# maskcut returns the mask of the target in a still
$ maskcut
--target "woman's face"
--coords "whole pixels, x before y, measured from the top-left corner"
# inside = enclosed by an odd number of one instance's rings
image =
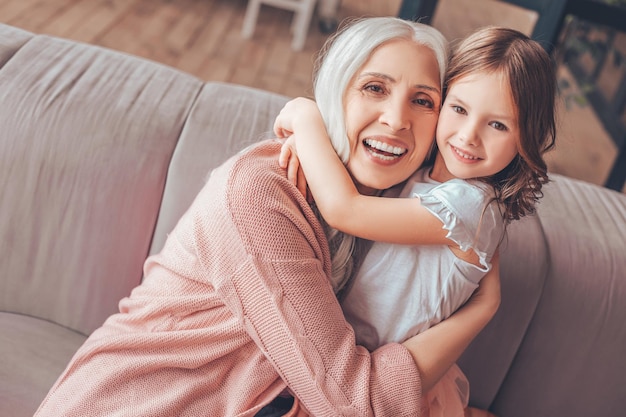
[[[434,54],[429,48],[406,40],[393,40],[377,48],[348,85],[344,99],[345,120],[350,147],[350,157],[347,167],[361,193],[368,194],[391,187],[407,179],[424,161],[432,145],[441,103],[441,93],[438,64]]]

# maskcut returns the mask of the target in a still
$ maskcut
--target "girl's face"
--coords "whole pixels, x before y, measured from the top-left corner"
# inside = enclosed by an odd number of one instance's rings
[[[472,178],[492,176],[506,167],[518,153],[518,146],[520,134],[517,109],[512,97],[509,82],[501,74],[480,72],[466,75],[457,80],[450,86],[442,108],[437,129],[437,143],[439,151],[432,174],[433,178],[439,181],[445,181],[454,177],[467,179]]]
[[[438,64],[433,52],[427,47],[405,40],[393,40],[377,48],[349,84],[344,97],[345,122],[350,143],[350,157],[347,167],[361,193],[368,194],[391,187],[407,179],[423,162],[433,142],[441,100],[441,95]]]

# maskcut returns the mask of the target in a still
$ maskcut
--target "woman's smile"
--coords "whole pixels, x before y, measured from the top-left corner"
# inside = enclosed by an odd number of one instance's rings
[[[396,161],[406,154],[409,150],[405,147],[397,146],[387,143],[385,138],[367,138],[362,142],[368,152],[369,152],[371,156],[385,162],[389,162]]]

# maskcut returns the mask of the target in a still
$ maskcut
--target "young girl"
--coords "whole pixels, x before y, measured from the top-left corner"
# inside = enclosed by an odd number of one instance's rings
[[[548,181],[543,154],[554,146],[555,128],[554,112],[556,84],[554,65],[540,45],[519,32],[504,28],[490,27],[479,30],[464,40],[452,56],[446,75],[446,97],[440,112],[436,136],[437,149],[432,164],[417,171],[406,183],[400,196],[416,199],[377,198],[360,194],[328,141],[323,121],[315,104],[305,99],[291,101],[276,119],[275,130],[279,136],[295,135],[284,145],[280,160],[294,182],[298,164],[292,148],[294,140],[299,161],[318,208],[329,225],[349,234],[375,241],[349,288],[342,304],[346,317],[355,329],[357,341],[372,350],[385,343],[402,341],[446,319],[467,300],[487,272],[508,223],[533,212],[543,184]],[[425,415],[447,417],[468,414],[469,389],[467,379],[455,365],[425,397]],[[409,118],[390,118],[382,111],[377,123],[387,126],[387,132],[377,131],[358,139],[367,146],[370,158],[382,165],[403,158],[407,151],[402,138],[411,131]],[[390,86],[401,81],[372,74],[362,79],[362,94],[370,96],[375,106],[393,106],[397,104],[386,97]],[[417,97],[415,105],[422,105]]]

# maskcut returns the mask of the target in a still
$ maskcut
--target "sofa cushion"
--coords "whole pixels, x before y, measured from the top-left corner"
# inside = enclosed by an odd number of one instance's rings
[[[27,417],[32,416],[50,388],[64,369],[74,353],[86,338],[78,333],[58,325],[39,319],[11,313],[0,312],[0,381],[4,381],[0,385],[0,416]]]

